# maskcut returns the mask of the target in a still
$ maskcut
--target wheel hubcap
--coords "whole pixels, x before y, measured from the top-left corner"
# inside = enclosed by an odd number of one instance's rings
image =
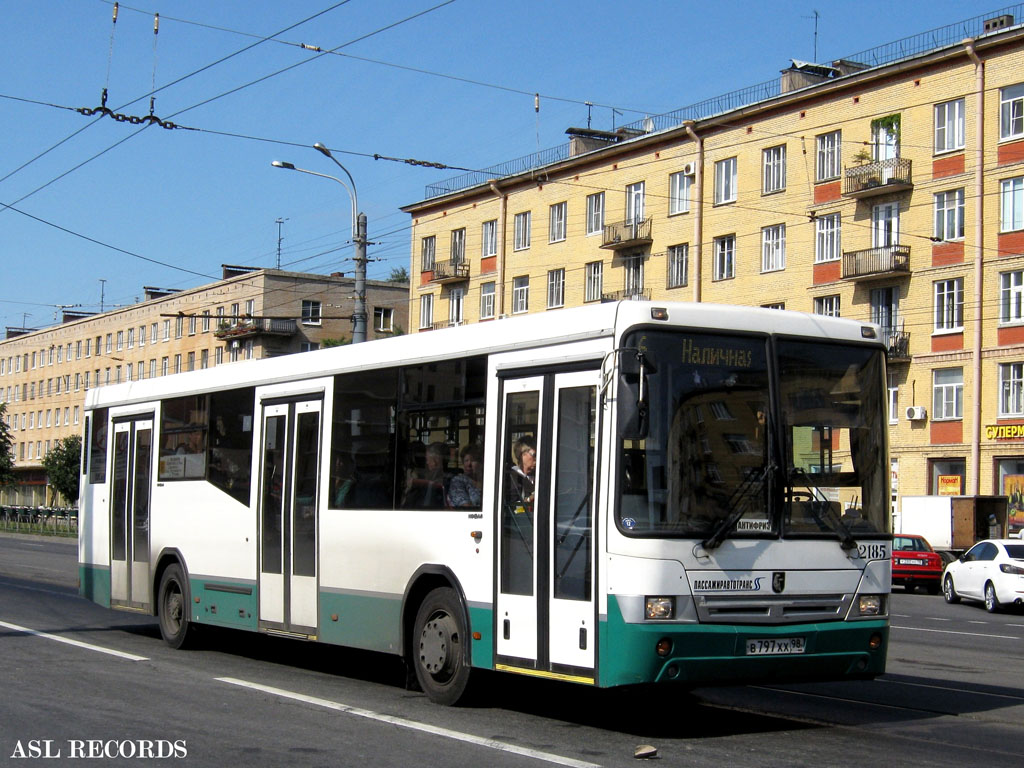
[[[444,678],[450,675],[456,656],[456,647],[458,643],[457,627],[452,617],[445,613],[438,613],[431,617],[426,623],[421,634],[419,645],[419,660],[424,669],[434,678]]]

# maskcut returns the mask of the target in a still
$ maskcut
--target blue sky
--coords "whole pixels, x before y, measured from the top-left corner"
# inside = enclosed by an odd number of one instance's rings
[[[13,207],[0,213],[0,327],[51,325],[62,304],[95,312],[103,295],[106,308],[138,300],[143,286],[186,288],[219,279],[221,263],[275,267],[281,217],[281,267],[320,273],[353,270],[349,198],[338,184],[270,167],[275,158],[328,175],[339,171],[310,146],[325,143],[355,178],[360,208],[368,215],[370,277],[383,279],[409,261],[409,219],[398,207],[423,199],[426,185],[460,173],[372,158],[374,154],[479,169],[563,143],[567,127],[586,125],[589,100],[593,127],[603,129],[668,111],[778,76],[792,58],[814,60],[814,11],[818,11],[817,61],[826,61],[1004,7],[999,3],[929,0],[826,2],[822,0],[569,2],[565,0],[217,0],[138,0],[120,5],[116,26],[111,23],[113,3],[105,0],[33,0],[5,3],[0,46],[0,203]],[[173,130],[77,113],[74,109],[99,107],[106,86],[108,108],[123,115],[146,116],[155,81],[154,116],[183,127]],[[161,16],[158,36],[153,35],[153,13]],[[337,52],[318,55],[301,43]]]

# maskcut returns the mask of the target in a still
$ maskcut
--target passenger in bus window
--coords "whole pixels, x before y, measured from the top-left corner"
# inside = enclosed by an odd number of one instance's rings
[[[355,466],[350,456],[343,452],[336,451],[334,457],[330,479],[331,485],[330,508],[342,508],[346,506],[346,500],[351,501],[353,495],[352,491],[356,482]]]
[[[449,450],[445,443],[435,442],[427,446],[425,454],[425,465],[422,471],[418,473],[414,471],[409,475],[403,507],[407,508],[440,509],[445,508],[446,458]]]
[[[514,442],[512,446],[512,457],[514,461],[509,470],[506,499],[515,514],[521,514],[526,513],[532,516],[535,489],[536,447],[533,436],[526,435]]]
[[[461,450],[460,455],[462,463],[463,473],[454,476],[450,481],[448,493],[449,506],[456,508],[481,508],[482,498],[483,451],[482,446],[475,444],[468,444]]]

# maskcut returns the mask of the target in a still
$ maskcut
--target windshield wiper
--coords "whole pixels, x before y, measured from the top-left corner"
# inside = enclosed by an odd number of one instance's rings
[[[730,508],[729,512],[714,531],[711,536],[701,542],[701,547],[708,551],[718,547],[746,512],[749,500],[752,496],[751,491],[760,489],[766,479],[776,467],[773,463],[769,463],[759,475],[751,474],[743,484],[737,489],[734,501]]]
[[[814,482],[806,471],[800,467],[792,467],[792,476],[799,475],[803,477],[806,485],[813,489],[815,495],[808,504],[809,509],[813,517],[821,524],[830,529],[839,536],[841,549],[848,550],[858,548],[855,538],[840,518],[835,513],[820,487]]]

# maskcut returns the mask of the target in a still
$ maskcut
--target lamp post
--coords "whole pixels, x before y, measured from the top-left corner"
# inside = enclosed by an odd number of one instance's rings
[[[352,343],[360,343],[366,341],[366,323],[367,319],[365,290],[366,272],[367,219],[365,214],[358,211],[358,202],[355,184],[350,173],[330,152],[323,144],[317,142],[313,147],[332,160],[345,174],[348,179],[348,183],[337,177],[297,167],[293,163],[275,160],[270,164],[274,167],[291,170],[336,181],[345,188],[349,195],[351,203],[352,229],[352,238],[355,245],[355,307],[353,313]]]

